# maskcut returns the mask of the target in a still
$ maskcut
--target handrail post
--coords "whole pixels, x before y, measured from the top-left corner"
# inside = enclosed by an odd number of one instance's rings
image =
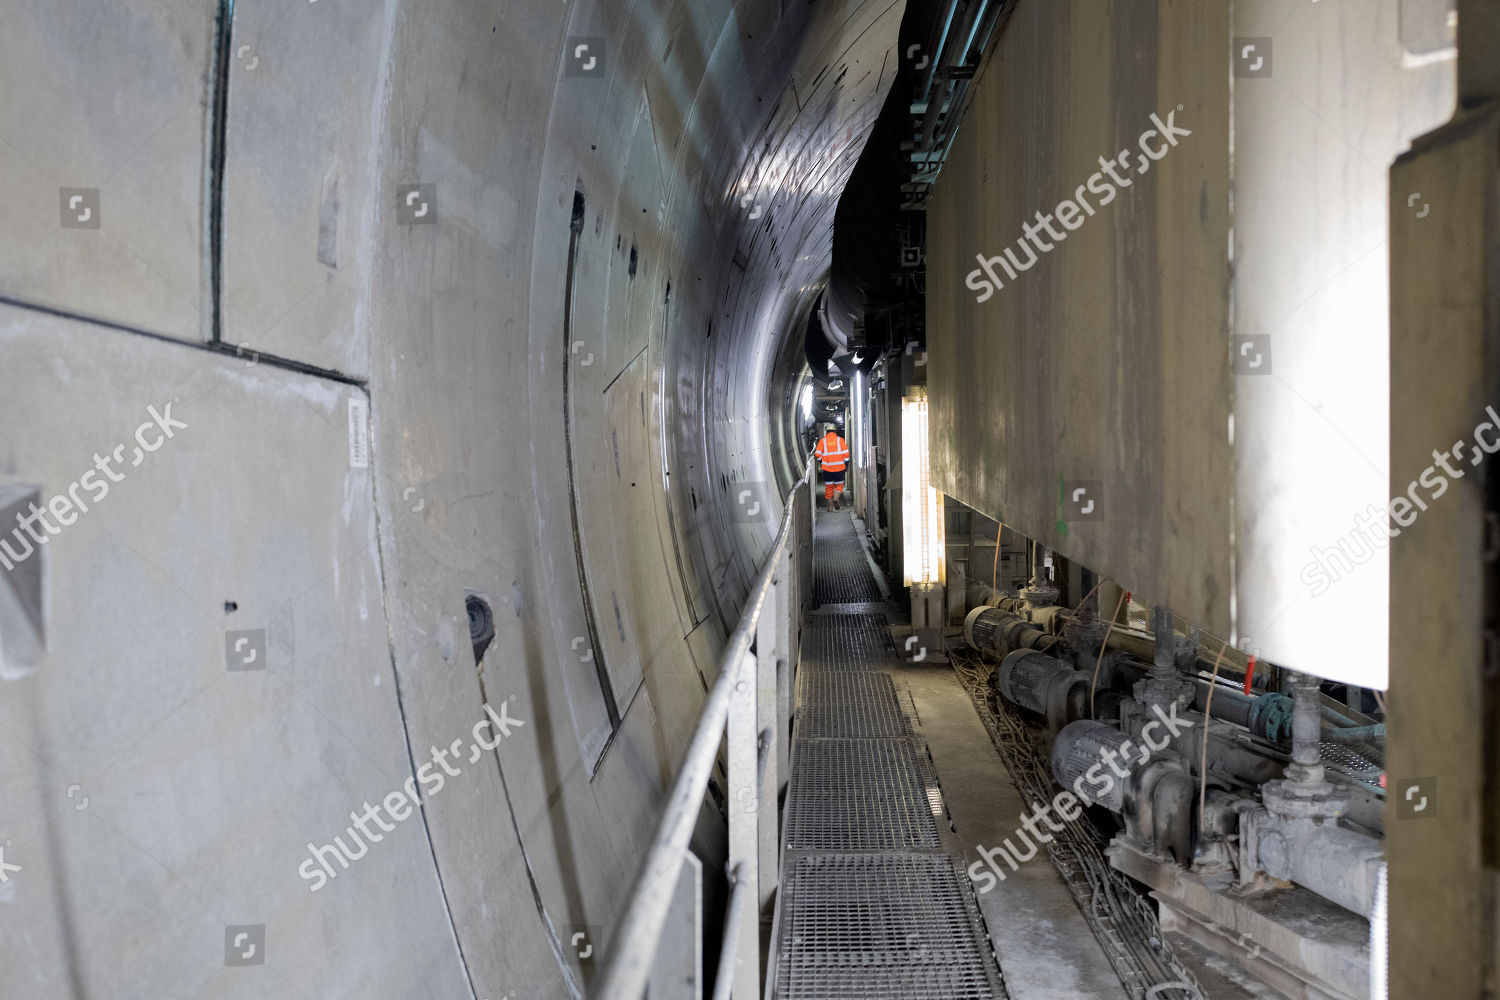
[[[763,763],[757,787],[758,818],[759,889],[757,895],[757,914],[762,917],[769,915],[779,880],[779,815],[778,796],[782,771],[780,764],[781,746],[787,741],[780,725],[778,694],[784,659],[783,603],[787,584],[781,570],[781,551],[772,554],[773,567],[771,588],[761,609],[756,632],[757,729],[760,735],[760,758]]]
[[[803,610],[810,609],[813,591],[813,561],[815,542],[815,523],[816,497],[814,485],[816,481],[810,462],[806,488],[806,509],[805,532],[802,537],[803,544],[799,546],[800,554],[799,580],[802,586],[800,595]]]
[[[734,955],[737,950],[735,946],[745,924],[745,910],[753,905],[751,888],[744,882],[742,870],[731,867],[729,873],[730,892],[722,938],[719,964],[711,996],[712,1000],[729,1000],[734,986]]]
[[[780,585],[775,589],[778,599],[774,617],[777,633],[776,647],[778,652],[775,681],[775,700],[776,766],[774,792],[778,803],[790,777],[790,717],[795,665],[794,644],[800,612],[797,604],[795,538],[791,538],[786,548],[777,556]]]
[[[701,861],[688,851],[684,856],[676,888],[657,952],[652,963],[648,994],[654,1000],[703,1000],[703,980],[702,934],[703,930]]]
[[[744,616],[731,635],[720,658],[720,668],[674,778],[655,835],[643,859],[592,995],[599,1000],[640,1000],[645,995],[660,949],[663,929],[673,917],[674,893],[686,892],[683,870],[694,825],[719,747],[728,735],[729,872],[744,910],[759,903],[763,884],[774,894],[779,866],[779,784],[786,768],[790,695],[800,644],[801,615],[812,583],[812,458],[803,478],[789,494],[775,543],[752,588]],[[758,912],[742,915],[737,926],[725,930],[723,970],[736,1000],[759,1000],[761,971],[761,923]],[[759,868],[764,836],[772,847],[764,882]],[[762,664],[751,650],[752,640],[764,654]],[[808,505],[798,507],[804,486]],[[763,691],[771,693],[763,709]]]
[[[759,995],[760,954],[758,891],[758,819],[760,811],[758,771],[757,670],[754,654],[746,650],[738,664],[726,664],[725,669],[737,669],[737,677],[731,687],[727,725],[729,802],[729,842],[728,869],[745,883],[752,911],[740,923],[734,949],[733,997],[737,1000],[755,1000]]]

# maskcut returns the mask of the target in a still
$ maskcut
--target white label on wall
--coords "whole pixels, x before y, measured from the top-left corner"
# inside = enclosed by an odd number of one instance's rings
[[[349,463],[351,468],[367,468],[369,464],[368,411],[366,400],[358,397],[351,397],[348,402]]]

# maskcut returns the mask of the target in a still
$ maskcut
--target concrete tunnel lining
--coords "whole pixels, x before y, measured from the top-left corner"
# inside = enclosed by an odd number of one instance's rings
[[[159,394],[191,401],[178,455],[146,467],[47,557],[52,622],[107,622],[131,641],[97,656],[98,629],[52,629],[44,668],[6,685],[4,798],[34,804],[9,834],[13,858],[52,838],[56,882],[17,894],[11,914],[39,931],[2,963],[21,994],[77,991],[91,996],[230,995],[239,989],[204,924],[265,925],[267,959],[292,994],[576,996],[558,939],[608,924],[632,878],[722,643],[770,537],[764,525],[730,520],[722,482],[773,482],[769,370],[827,269],[833,206],[893,75],[900,4],[588,7],[490,12],[470,3],[321,3],[235,6],[229,57],[222,213],[221,343],[214,346],[206,228],[215,10],[173,2],[137,9],[20,4],[4,48],[2,135],[29,194],[61,178],[98,189],[103,226],[91,244],[72,232],[12,259],[0,278],[8,368],[24,388],[0,403],[7,427],[47,427],[38,440],[6,439],[5,475],[37,469],[50,492]],[[296,874],[308,846],[345,831],[348,810],[400,786],[434,746],[469,732],[487,695],[528,723],[425,804],[423,826],[411,820],[313,896]],[[573,368],[584,545],[622,721],[609,733],[596,676],[577,665],[580,607],[559,445],[564,265],[573,192],[587,200],[572,308],[585,365]],[[265,630],[265,671],[224,671],[224,629]],[[492,602],[497,634],[477,670],[465,641],[467,589]],[[8,245],[32,248],[55,221],[50,195],[0,223]],[[607,38],[604,78],[568,75],[565,40]],[[372,447],[367,469],[348,465],[348,401],[367,403]],[[403,185],[434,185],[436,225],[405,224],[395,194]],[[53,739],[75,717],[109,719],[90,741]],[[44,52],[65,68],[87,53],[105,79],[46,71]],[[94,797],[86,814],[53,793],[76,780]],[[673,559],[666,504],[690,558]],[[674,485],[663,494],[663,449]]]

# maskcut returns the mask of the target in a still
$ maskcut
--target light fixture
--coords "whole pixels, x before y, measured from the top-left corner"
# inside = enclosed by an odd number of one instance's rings
[[[864,399],[862,389],[861,373],[857,368],[853,375],[850,405],[853,419],[851,441],[851,467],[858,470],[862,465],[864,442]],[[855,491],[851,490],[851,496]]]
[[[804,420],[810,422],[812,418],[813,396],[813,387],[810,381],[803,388],[801,399],[801,405],[803,410]]]
[[[945,545],[942,496],[929,484],[928,407],[925,387],[917,386],[902,401],[902,479],[903,583],[909,586],[946,585]]]

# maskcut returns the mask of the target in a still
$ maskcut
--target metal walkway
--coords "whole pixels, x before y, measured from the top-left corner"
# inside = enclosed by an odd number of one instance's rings
[[[814,606],[882,601],[884,597],[871,569],[855,530],[852,513],[842,511],[820,514],[814,524],[813,602]]]
[[[814,613],[804,636],[783,837],[784,857],[777,915],[773,996],[779,1000],[997,1000],[1006,996],[970,885],[958,862],[944,848],[951,829],[927,748],[898,694],[891,670],[897,663],[885,613]],[[848,604],[881,600],[849,512],[819,514],[814,555],[814,599],[817,604]]]

